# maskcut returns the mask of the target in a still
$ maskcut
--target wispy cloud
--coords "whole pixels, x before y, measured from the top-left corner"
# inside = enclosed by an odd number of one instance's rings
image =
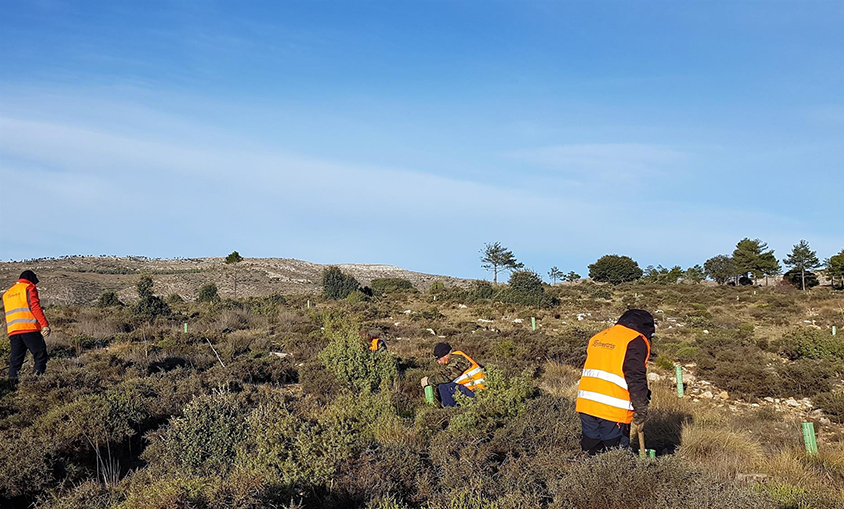
[[[634,143],[593,143],[589,144],[569,144],[514,151],[508,154],[512,158],[557,171],[568,178],[611,181],[627,183],[666,174],[680,167],[687,159],[688,155],[684,152],[668,147],[657,145]]]

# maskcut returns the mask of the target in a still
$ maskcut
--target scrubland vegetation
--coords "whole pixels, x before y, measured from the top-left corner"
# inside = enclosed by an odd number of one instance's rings
[[[103,296],[96,306],[47,308],[55,332],[48,340],[52,358],[46,374],[0,387],[0,504],[4,507],[94,508],[267,507],[476,508],[797,507],[844,507],[844,451],[840,423],[844,416],[844,343],[829,328],[844,323],[844,297],[826,287],[803,292],[788,286],[735,287],[635,282],[613,286],[588,283],[548,287],[532,272],[514,272],[508,286],[479,282],[467,290],[436,283],[424,292],[392,277],[366,287],[334,270],[326,273],[328,295],[222,299],[210,284],[199,290],[195,301],[156,296],[151,280],[141,279],[137,301],[121,303],[114,294]],[[621,450],[586,459],[579,452],[580,424],[574,409],[574,393],[589,336],[609,325],[629,306],[651,310],[658,322],[649,371],[668,376],[677,362],[689,373],[729,393],[729,399],[677,398],[669,379],[653,382],[653,414],[644,431],[658,458],[643,460]],[[426,406],[418,380],[435,369],[430,347],[444,338],[486,366],[489,389],[453,410]],[[808,458],[803,448],[799,422],[816,421],[820,455]],[[823,411],[781,409],[765,398],[808,398]],[[388,352],[370,353],[358,332],[376,328],[387,341]],[[8,342],[2,342],[0,365],[8,362]]]

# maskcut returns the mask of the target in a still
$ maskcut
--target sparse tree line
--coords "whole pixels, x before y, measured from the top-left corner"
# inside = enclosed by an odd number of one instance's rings
[[[731,255],[717,255],[705,261],[703,265],[697,264],[684,270],[680,266],[666,267],[649,265],[643,270],[631,257],[612,254],[603,256],[588,266],[589,276],[593,281],[617,284],[639,280],[659,284],[673,284],[683,281],[698,283],[708,278],[722,285],[741,285],[758,284],[762,277],[768,285],[768,278],[782,274],[783,268],[779,260],[765,242],[759,239],[744,238],[738,242]],[[801,240],[781,262],[789,269],[783,275],[785,280],[804,290],[819,285],[817,270],[822,270],[833,287],[844,287],[844,250],[821,262],[806,240]],[[537,275],[534,271],[524,269],[524,264],[518,261],[513,252],[497,242],[485,244],[481,252],[481,267],[493,273],[493,283],[497,285],[499,274],[507,272],[517,273],[526,272]],[[573,271],[565,273],[554,265],[547,274],[552,284],[562,281],[577,281],[581,276]]]

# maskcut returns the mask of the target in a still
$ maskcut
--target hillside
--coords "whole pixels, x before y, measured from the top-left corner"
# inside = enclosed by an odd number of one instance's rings
[[[585,281],[569,286],[500,286],[411,273],[417,288],[367,296],[357,291],[341,301],[326,299],[315,283],[322,266],[287,260],[244,261],[244,273],[265,296],[240,296],[203,302],[166,298],[169,307],[150,313],[131,292],[139,273],[108,274],[138,269],[154,274],[154,294],[169,295],[181,287],[189,297],[199,283],[230,276],[220,259],[174,261],[130,260],[121,262],[69,259],[34,263],[47,288],[58,279],[70,295],[85,296],[83,304],[59,304],[57,298],[45,309],[55,331],[48,339],[51,358],[44,376],[34,377],[29,359],[17,385],[0,381],[0,507],[131,509],[192,507],[213,508],[509,509],[538,508],[844,508],[844,336],[831,330],[844,324],[844,294],[826,287],[804,292],[782,285],[759,288],[634,282],[612,287]],[[580,422],[573,405],[588,340],[631,306],[650,310],[658,321],[647,372],[653,399],[644,437],[657,458],[641,460],[626,450],[588,458],[580,454]],[[438,370],[430,350],[443,339],[484,365],[488,388],[454,409],[426,405],[419,380]],[[120,289],[126,303],[100,308],[89,304],[109,283]],[[362,278],[403,273],[392,267],[352,266],[346,270]],[[387,352],[368,352],[359,331],[376,333],[387,342]],[[801,425],[810,422],[817,435],[818,455],[806,454]],[[684,372],[685,396],[678,399],[673,381],[676,365]],[[8,341],[0,344],[0,365],[9,363]],[[445,287],[426,288],[429,278],[444,280]],[[292,291],[275,292],[283,275]],[[7,274],[21,269],[6,263]]]
[[[46,258],[23,262],[0,262],[0,280],[5,285],[11,284],[24,269],[33,269],[42,281],[39,287],[40,294],[47,304],[90,304],[106,291],[115,291],[123,301],[133,301],[136,297],[134,286],[140,274],[150,274],[154,279],[157,293],[164,295],[177,294],[186,300],[193,300],[200,285],[212,282],[218,286],[221,297],[234,297],[234,277],[236,271],[238,296],[265,296],[275,294],[312,294],[321,292],[321,273],[326,266],[296,259],[267,258],[246,258],[235,267],[226,265],[221,257],[170,259],[155,259],[143,257],[87,256],[72,256],[59,258]],[[398,277],[410,280],[417,288],[426,289],[436,280],[453,285],[467,285],[469,280],[410,271],[394,266],[366,264],[336,264],[344,271],[356,277],[362,285],[368,285],[373,278]]]

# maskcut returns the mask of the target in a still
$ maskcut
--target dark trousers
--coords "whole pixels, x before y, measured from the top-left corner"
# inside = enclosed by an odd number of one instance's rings
[[[453,382],[449,383],[437,385],[438,391],[443,407],[453,407],[457,405],[454,399],[455,392],[459,390],[463,394],[471,398],[475,397],[474,392],[460,384]]]
[[[45,341],[40,332],[27,332],[29,333],[14,334],[9,337],[11,349],[9,369],[9,379],[17,379],[19,371],[23,363],[28,349],[32,354],[34,361],[34,370],[36,374],[43,374],[45,370],[48,359],[47,349]]]
[[[595,455],[610,448],[619,447],[629,447],[629,441],[630,425],[622,423],[614,422],[582,413],[580,415],[582,429],[581,446],[583,451],[591,455]]]

